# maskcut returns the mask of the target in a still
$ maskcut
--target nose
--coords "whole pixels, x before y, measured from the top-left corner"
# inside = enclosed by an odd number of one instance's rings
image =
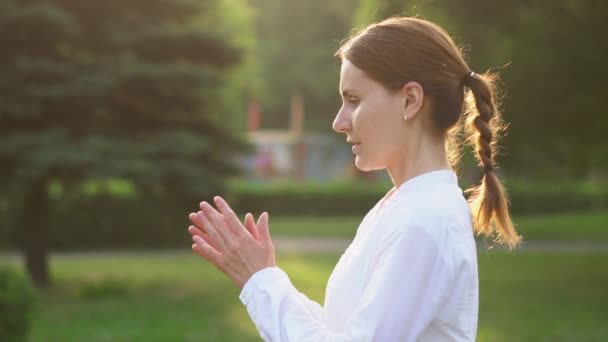
[[[341,132],[346,133],[346,132],[351,130],[351,124],[350,115],[344,110],[343,106],[338,112],[333,122],[332,126],[333,130],[339,133]]]

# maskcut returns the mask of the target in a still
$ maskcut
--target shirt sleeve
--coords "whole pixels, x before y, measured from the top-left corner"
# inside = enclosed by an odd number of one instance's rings
[[[293,286],[286,273],[277,267],[266,268],[253,275],[243,288],[240,297],[264,341],[324,341],[328,342],[367,341],[415,341],[423,333],[437,313],[446,297],[448,287],[453,278],[453,273],[446,259],[441,256],[438,241],[422,227],[408,227],[389,240],[389,244],[384,248],[369,282],[359,303],[342,331],[332,331],[324,324],[322,309],[318,304],[314,304]]]

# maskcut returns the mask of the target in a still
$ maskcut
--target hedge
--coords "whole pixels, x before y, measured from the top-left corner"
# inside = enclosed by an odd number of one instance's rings
[[[189,224],[187,214],[198,209],[198,202],[202,200],[210,201],[212,198],[160,198],[116,197],[104,195],[100,196],[85,196],[68,204],[59,198],[53,201],[53,214],[49,221],[51,247],[57,250],[67,249],[146,248],[182,247],[191,241],[186,229]],[[252,212],[256,216],[265,211],[282,216],[302,216],[309,215],[324,216],[360,214],[370,209],[390,188],[390,184],[380,182],[371,184],[344,182],[325,184],[316,183],[298,184],[291,182],[268,184],[247,184],[234,181],[225,197],[242,219],[246,212]],[[506,184],[512,205],[512,213],[516,215],[590,210],[608,208],[608,187],[578,182],[546,183],[517,181]],[[0,242],[0,246],[16,245],[14,234],[8,234],[5,226],[0,228],[0,235],[7,238]]]

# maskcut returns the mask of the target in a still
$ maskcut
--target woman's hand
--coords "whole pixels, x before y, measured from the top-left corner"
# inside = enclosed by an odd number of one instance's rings
[[[217,195],[214,200],[219,212],[205,201],[200,204],[201,211],[189,214],[189,219],[195,226],[188,226],[188,231],[193,237],[194,244],[192,246],[193,251],[209,261],[225,274],[241,289],[250,277],[256,272],[264,268],[276,265],[275,260],[274,248],[270,237],[268,223],[268,213],[264,212],[260,217],[257,225],[253,222],[253,217],[249,212],[245,218],[245,227],[241,224],[237,216],[225,201]]]

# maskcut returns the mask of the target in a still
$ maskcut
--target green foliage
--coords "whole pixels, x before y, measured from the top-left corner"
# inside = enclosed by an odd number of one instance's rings
[[[249,99],[255,95],[259,96],[262,88],[264,77],[261,72],[260,61],[257,57],[257,51],[261,48],[255,30],[256,13],[247,0],[218,0],[209,5],[214,8],[201,14],[195,21],[209,31],[216,32],[229,41],[231,46],[238,47],[242,53],[240,63],[225,74],[223,84],[218,88],[216,93],[220,103],[215,117],[223,127],[230,127],[232,131],[245,132],[247,120],[247,107]]]
[[[50,233],[49,243],[56,250],[120,249],[133,248],[172,248],[182,246],[190,242],[186,229],[190,223],[187,217],[189,213],[199,210],[197,206],[201,200],[211,201],[211,197],[175,197],[140,195],[125,181],[114,180],[107,182],[90,182],[84,184],[78,197],[63,196],[60,188],[56,188],[51,196],[52,212],[48,222]],[[391,186],[383,182],[369,184],[350,182],[338,182],[329,184],[281,182],[267,185],[261,184],[250,184],[234,181],[225,193],[216,193],[224,196],[242,220],[248,211],[257,216],[265,211],[271,214],[274,232],[280,235],[339,236],[351,236],[363,217]],[[608,207],[608,188],[591,183],[563,182],[529,183],[521,181],[511,181],[506,184],[516,225],[526,239],[552,239],[567,240],[604,239],[605,221],[605,212]],[[7,247],[16,245],[15,237],[0,225],[0,236],[6,236],[1,246]],[[553,215],[582,212],[559,217]]]
[[[354,16],[353,22],[355,27],[362,27],[371,23],[380,21],[391,16],[402,14],[403,15],[409,15],[407,9],[412,9],[416,7],[412,6],[412,1],[388,0],[361,0]]]
[[[358,183],[353,181],[322,183],[309,182],[305,183],[287,182],[279,182],[272,184],[246,184],[235,182],[231,183],[231,197],[228,198],[237,210],[258,213],[265,211],[278,215],[315,215],[328,216],[363,213],[370,209],[392,186],[381,182],[373,184]]]
[[[560,182],[550,181],[536,181],[532,182],[520,181],[510,181],[505,184],[510,199],[512,212],[519,214],[550,213],[556,213],[580,210],[601,209],[608,207],[608,185],[600,183],[565,181]]]
[[[256,51],[256,57],[260,62],[261,71],[264,76],[261,95],[262,99],[262,127],[267,128],[288,128],[290,101],[293,95],[298,94],[303,96],[306,115],[304,124],[306,129],[327,132],[331,132],[331,122],[340,106],[340,98],[338,94],[339,66],[333,56],[339,45],[350,29],[352,13],[356,9],[351,0],[326,1],[322,0],[296,1],[282,0],[251,0],[252,6],[257,10],[256,25],[259,47]]]
[[[219,186],[227,176],[240,174],[241,169],[224,155],[250,151],[251,147],[240,136],[218,122],[217,113],[223,110],[216,90],[225,87],[225,77],[241,62],[244,51],[252,47],[228,38],[232,31],[217,29],[212,19],[220,10],[225,11],[228,7],[219,8],[215,2],[169,1],[109,1],[81,6],[66,0],[50,3],[39,1],[25,3],[10,1],[2,3],[6,10],[0,16],[0,27],[19,33],[6,38],[12,40],[0,54],[1,65],[0,98],[0,160],[4,166],[1,175],[22,193],[34,179],[51,179],[68,184],[87,179],[118,177],[128,179],[145,192],[153,188],[202,194],[211,186]]]
[[[254,212],[269,211],[276,214],[285,215],[301,214],[322,215],[334,215],[359,214],[367,211],[390,189],[392,185],[379,182],[372,184],[368,184],[353,182],[339,182],[327,184],[317,183],[294,183],[286,182],[267,185],[249,185],[233,182],[231,186],[233,202],[237,208]],[[511,209],[514,214],[546,213],[581,210],[600,209],[608,207],[608,186],[599,183],[566,181],[556,182],[540,182],[510,181],[505,184],[512,205]]]
[[[20,272],[10,265],[0,265],[0,341],[13,341],[18,342],[27,340],[31,322],[33,305],[35,301],[35,293],[26,277]]]
[[[36,285],[46,286],[50,282],[46,273],[47,188],[51,185],[64,192],[64,198],[79,197],[83,182],[120,179],[129,181],[141,196],[200,196],[222,190],[227,177],[241,174],[241,168],[232,156],[251,152],[252,148],[245,138],[219,119],[225,112],[226,97],[222,92],[235,94],[235,90],[225,82],[243,63],[243,56],[252,49],[245,32],[252,31],[243,18],[244,26],[218,25],[215,19],[221,12],[225,20],[231,18],[230,9],[243,2],[174,0],[149,0],[86,2],[69,0],[45,1],[41,0],[27,1],[10,0],[0,3],[0,29],[7,33],[0,38],[0,75],[0,191],[7,204],[0,206],[3,221],[14,227],[13,239],[19,240],[30,261],[28,268]],[[239,40],[230,37],[238,26]]]

